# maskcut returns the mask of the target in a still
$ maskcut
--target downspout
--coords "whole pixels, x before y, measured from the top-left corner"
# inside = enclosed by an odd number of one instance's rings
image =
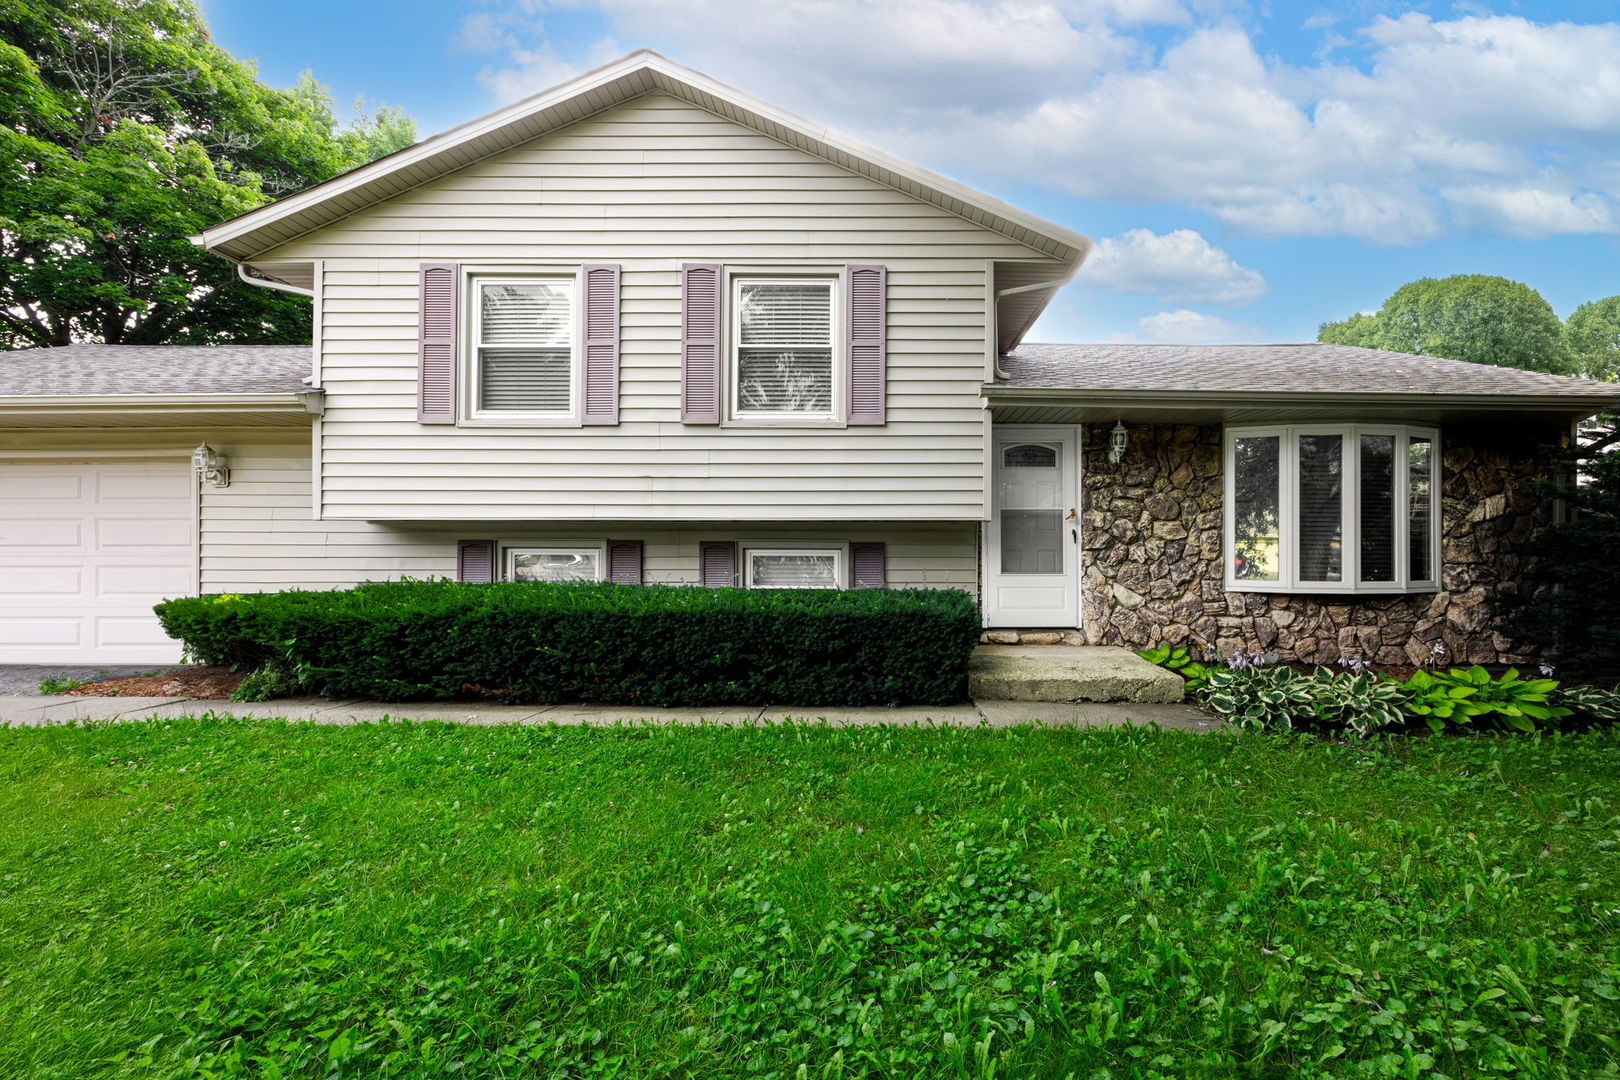
[[[999,305],[1002,299],[1012,295],[1048,289],[1060,288],[1068,283],[1073,278],[1073,270],[1069,275],[1059,279],[1013,287],[998,291],[994,295],[994,301],[997,306],[999,315]],[[1008,373],[1000,365],[1001,354],[998,346],[994,370],[994,374],[997,379],[1009,379]]]
[[[306,297],[313,298],[316,294],[313,289],[306,289],[265,278],[249,276],[247,272],[248,267],[246,263],[237,263],[237,275],[242,282],[253,286],[286,292]]]

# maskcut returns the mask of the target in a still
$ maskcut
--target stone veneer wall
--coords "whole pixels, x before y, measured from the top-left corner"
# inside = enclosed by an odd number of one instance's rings
[[[1549,476],[1561,430],[1508,419],[1488,430],[1448,424],[1442,431],[1442,590],[1433,594],[1359,598],[1316,595],[1226,592],[1223,585],[1221,427],[1213,425],[1139,425],[1131,428],[1128,455],[1117,465],[1106,461],[1107,424],[1087,425],[1083,435],[1083,629],[1090,643],[1143,647],[1196,640],[1223,653],[1231,647],[1274,649],[1282,658],[1329,664],[1348,653],[1381,664],[1414,664],[1429,656],[1434,641],[1444,642],[1452,662],[1519,662],[1526,659],[1493,630],[1492,596],[1499,587],[1511,588],[1524,560],[1508,551],[1551,518],[1552,505],[1532,491],[1532,481]]]

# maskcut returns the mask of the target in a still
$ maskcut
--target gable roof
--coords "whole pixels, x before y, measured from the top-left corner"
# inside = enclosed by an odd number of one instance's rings
[[[311,373],[312,351],[310,346],[140,346],[88,344],[0,353],[0,398],[93,397],[215,395],[293,395],[311,390],[302,380]]]
[[[1076,269],[1091,247],[1090,239],[976,190],[835,133],[821,125],[769,105],[645,48],[567,82],[458,126],[317,185],[203,230],[191,242],[234,261],[244,262],[294,238],[497,153],[517,147],[638,96],[655,91],[666,93],[1006,236]]]

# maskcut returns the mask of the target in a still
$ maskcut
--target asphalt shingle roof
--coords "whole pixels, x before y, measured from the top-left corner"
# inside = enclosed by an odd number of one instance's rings
[[[1620,398],[1620,385],[1454,360],[1325,343],[1269,345],[1077,344],[1024,344],[1001,360],[1009,379],[996,381],[996,387],[1159,392],[1246,392],[1536,395]]]
[[[0,353],[0,396],[86,396],[156,394],[261,394],[296,393],[310,388],[301,381],[311,373],[312,351],[310,346],[164,346],[78,345]]]

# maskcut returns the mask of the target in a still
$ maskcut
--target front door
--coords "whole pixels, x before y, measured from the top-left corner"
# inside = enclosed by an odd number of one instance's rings
[[[1077,429],[1072,427],[1042,428],[1001,425],[994,428],[992,469],[993,515],[986,531],[985,616],[988,627],[1073,628],[1079,625],[1078,580],[1079,540],[1077,459],[1075,454]]]

